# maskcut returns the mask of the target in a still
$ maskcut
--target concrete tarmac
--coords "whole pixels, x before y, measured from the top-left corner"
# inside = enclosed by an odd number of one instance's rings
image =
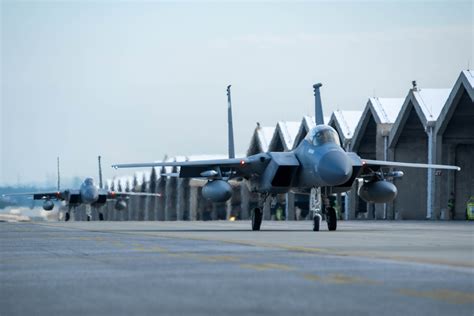
[[[218,222],[72,222],[0,223],[0,315],[238,315],[464,315],[474,315],[474,225],[466,222],[361,222],[357,221],[339,222],[337,232],[322,231],[311,232],[311,222],[263,222],[261,232],[252,232],[248,221]]]

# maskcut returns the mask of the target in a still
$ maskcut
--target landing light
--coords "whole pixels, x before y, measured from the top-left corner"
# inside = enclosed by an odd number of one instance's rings
[[[235,221],[236,219],[236,217],[235,216],[231,216],[229,219],[229,221]]]

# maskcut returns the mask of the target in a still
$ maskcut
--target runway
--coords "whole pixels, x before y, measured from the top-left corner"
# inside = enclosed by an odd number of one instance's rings
[[[186,315],[289,315],[335,315],[339,314],[362,315],[474,315],[474,225],[466,222],[338,222],[338,231],[311,232],[311,222],[263,222],[261,232],[252,232],[248,221],[232,222],[70,222],[0,223],[0,315],[7,315],[84,315]]]

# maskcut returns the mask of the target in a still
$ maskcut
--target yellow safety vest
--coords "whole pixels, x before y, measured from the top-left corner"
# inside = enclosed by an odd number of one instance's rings
[[[474,202],[473,200],[469,200],[469,202],[467,204],[467,219],[470,220],[474,220]]]

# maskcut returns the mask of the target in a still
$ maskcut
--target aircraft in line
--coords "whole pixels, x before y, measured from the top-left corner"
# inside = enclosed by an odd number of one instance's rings
[[[114,206],[116,210],[124,210],[127,206],[127,201],[130,196],[161,196],[161,193],[126,192],[120,192],[103,189],[102,182],[101,161],[101,157],[98,155],[99,169],[99,186],[96,185],[92,177],[86,177],[79,189],[69,189],[61,191],[60,188],[59,163],[59,157],[58,160],[58,190],[49,192],[18,193],[12,194],[7,194],[4,196],[32,195],[34,200],[43,200],[43,209],[47,211],[53,210],[54,206],[53,200],[65,201],[68,210],[65,214],[65,221],[69,221],[71,210],[74,210],[78,206],[83,204],[86,205],[87,220],[91,221],[91,207],[97,208],[99,212],[99,220],[104,220],[104,216],[102,212],[100,212],[100,208],[105,205],[108,200],[115,200],[116,202]]]
[[[135,168],[142,167],[175,166],[180,167],[178,176],[182,178],[197,178],[206,179],[207,183],[202,190],[203,197],[214,202],[224,202],[232,197],[232,188],[228,182],[230,179],[245,180],[250,191],[259,194],[259,205],[252,210],[251,219],[252,230],[260,230],[263,216],[263,206],[266,199],[277,194],[292,192],[309,194],[313,188],[317,193],[317,204],[322,205],[322,201],[328,201],[320,195],[326,196],[331,194],[349,191],[357,178],[363,179],[364,183],[357,194],[366,201],[376,203],[387,203],[393,201],[397,194],[397,188],[390,180],[403,176],[403,171],[393,171],[393,167],[433,168],[436,169],[461,170],[455,166],[385,161],[364,159],[353,152],[347,152],[341,147],[339,135],[332,127],[324,124],[320,90],[322,83],[313,85],[315,98],[315,114],[316,126],[309,131],[305,139],[293,150],[289,152],[269,152],[236,159],[233,154],[234,150],[232,128],[230,86],[227,89],[228,103],[229,137],[229,159],[223,159],[199,161],[114,164],[112,168]],[[332,231],[337,229],[337,215],[335,209],[326,204],[321,210],[326,216],[328,229]],[[313,218],[313,230],[318,231],[322,217],[317,208]]]

